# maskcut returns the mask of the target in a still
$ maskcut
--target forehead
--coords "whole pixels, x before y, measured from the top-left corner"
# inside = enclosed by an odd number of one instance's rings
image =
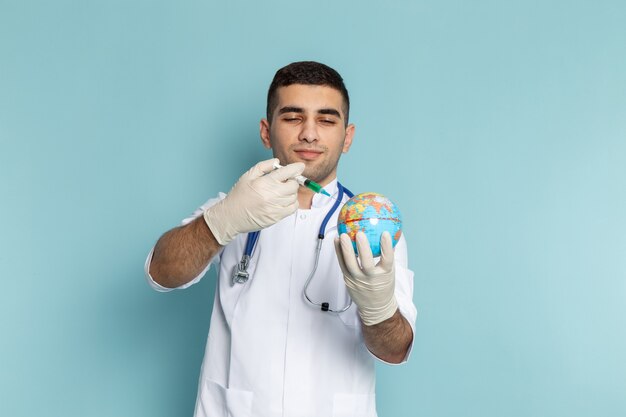
[[[291,106],[313,111],[331,108],[341,112],[343,101],[342,96],[340,92],[332,87],[315,85],[292,84],[284,87],[280,87],[276,90],[277,94],[277,109],[287,106]]]

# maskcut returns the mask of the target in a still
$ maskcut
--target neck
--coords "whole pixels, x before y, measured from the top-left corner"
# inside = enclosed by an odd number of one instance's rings
[[[310,209],[312,205],[312,201],[314,194],[314,192],[310,190],[305,187],[300,186],[298,192],[298,198],[299,208],[302,209]]]

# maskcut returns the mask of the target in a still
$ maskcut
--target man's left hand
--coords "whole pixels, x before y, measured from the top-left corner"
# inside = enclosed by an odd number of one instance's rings
[[[362,322],[367,326],[375,325],[393,316],[398,307],[394,292],[395,284],[394,251],[390,234],[386,231],[382,234],[380,243],[381,249],[381,258],[376,264],[367,238],[363,232],[358,232],[356,238],[357,251],[359,255],[360,265],[354,252],[350,237],[344,233],[334,241],[339,264],[344,276],[344,280],[351,298],[357,305]]]

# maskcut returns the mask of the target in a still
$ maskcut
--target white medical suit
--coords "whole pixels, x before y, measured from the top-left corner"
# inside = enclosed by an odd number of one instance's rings
[[[195,417],[318,417],[323,416],[346,417],[376,417],[374,357],[364,345],[356,304],[341,314],[325,312],[308,304],[303,295],[303,287],[313,267],[319,227],[335,200],[316,193],[310,209],[302,209],[261,232],[249,266],[250,279],[244,284],[232,283],[232,272],[243,255],[247,234],[239,235],[210,261],[218,266],[219,271],[209,333],[199,383]],[[331,309],[341,310],[350,300],[336,256],[333,241],[337,234],[337,210],[327,227],[317,270],[308,290],[309,297],[316,302],[329,302]],[[400,311],[414,330],[416,310],[412,301],[413,273],[407,267],[407,247],[403,236],[395,248],[396,296]],[[223,194],[204,205],[182,224],[188,223],[222,198]],[[155,283],[148,274],[152,251],[145,262],[150,286],[160,291],[169,290]],[[324,189],[337,196],[336,180]],[[195,284],[205,273],[208,267],[199,276],[181,288]]]

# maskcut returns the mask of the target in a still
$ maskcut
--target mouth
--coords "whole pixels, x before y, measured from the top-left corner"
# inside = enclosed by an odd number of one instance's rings
[[[300,150],[294,150],[294,151],[298,156],[301,159],[307,161],[311,161],[317,159],[324,152],[320,151],[307,149],[302,149]]]

